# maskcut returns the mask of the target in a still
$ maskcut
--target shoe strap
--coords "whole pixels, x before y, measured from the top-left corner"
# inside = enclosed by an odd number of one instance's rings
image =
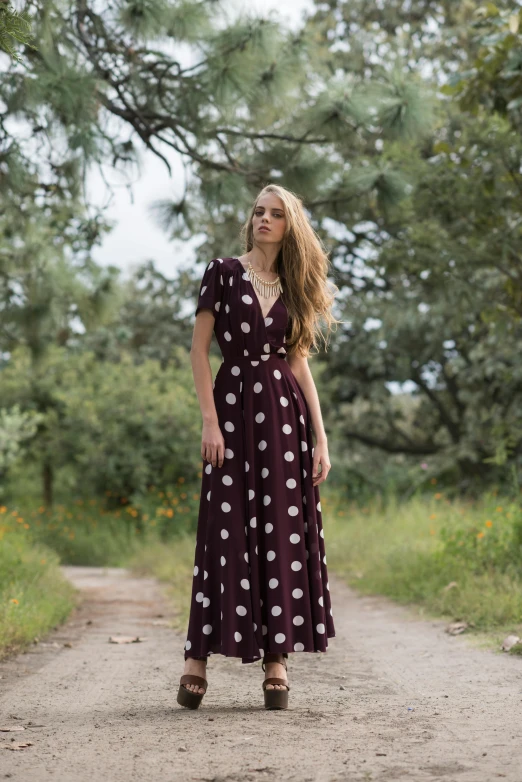
[[[287,664],[285,659],[281,660],[277,658],[281,656],[276,653],[266,653],[263,658],[262,663],[262,670],[265,671],[265,664],[270,663],[275,663],[282,664],[287,671]],[[287,658],[288,658],[288,654],[283,652],[283,658]]]
[[[265,689],[267,684],[279,685],[283,685],[287,687],[288,691],[290,688],[288,681],[284,679],[275,677],[270,677],[266,679],[265,679],[262,684],[264,690]]]
[[[201,686],[206,688],[208,685],[207,680],[202,677],[196,675],[190,674],[183,674],[180,679],[180,685],[189,684],[193,684]]]

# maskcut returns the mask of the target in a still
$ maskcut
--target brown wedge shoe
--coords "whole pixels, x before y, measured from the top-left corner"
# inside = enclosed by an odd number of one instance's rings
[[[185,674],[181,676],[177,698],[177,703],[189,709],[197,709],[200,705],[208,686],[207,680],[202,677],[192,674]],[[205,693],[197,693],[187,689],[184,685],[187,684],[193,684],[205,689]]]
[[[276,677],[269,677],[263,681],[262,686],[264,693],[264,703],[266,709],[288,709],[288,695],[290,687],[287,680]],[[264,655],[262,662],[262,668],[265,672],[265,663],[277,662],[284,665],[285,671],[287,671],[287,664],[285,659],[281,662],[279,654],[273,653],[268,653]],[[284,685],[287,689],[266,689],[266,684],[279,685]],[[284,658],[288,658],[288,653],[282,653]]]

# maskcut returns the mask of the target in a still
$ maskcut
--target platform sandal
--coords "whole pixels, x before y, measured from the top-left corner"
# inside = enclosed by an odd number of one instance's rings
[[[269,677],[263,681],[262,686],[264,693],[264,703],[266,709],[288,709],[288,695],[290,687],[287,680],[275,677]],[[286,672],[287,670],[287,664],[285,660],[281,663],[280,654],[272,653],[266,653],[263,658],[262,663],[262,668],[265,672],[265,663],[277,662],[283,664]],[[285,685],[287,689],[266,689],[266,684],[279,685]],[[288,653],[282,653],[284,658],[288,658]]]
[[[196,709],[199,707],[208,687],[208,683],[205,678],[192,674],[183,674],[180,679],[179,688],[177,698],[177,703],[189,709]],[[205,693],[198,693],[190,690],[185,687],[184,684],[191,684],[196,685],[205,689]]]

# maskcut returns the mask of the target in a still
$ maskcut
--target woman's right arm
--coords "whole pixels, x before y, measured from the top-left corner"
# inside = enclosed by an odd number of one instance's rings
[[[201,309],[196,316],[190,353],[191,362],[196,392],[198,397],[202,416],[202,431],[201,456],[215,467],[223,465],[225,445],[224,438],[219,425],[214,399],[212,373],[209,358],[209,352],[214,326],[214,316],[211,309]]]

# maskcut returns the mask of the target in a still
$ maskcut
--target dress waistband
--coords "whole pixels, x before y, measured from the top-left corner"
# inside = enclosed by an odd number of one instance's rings
[[[247,363],[253,361],[267,361],[271,359],[286,359],[286,353],[273,352],[271,353],[266,353],[259,355],[238,356],[234,357],[224,358],[222,363],[232,364],[243,363]]]

